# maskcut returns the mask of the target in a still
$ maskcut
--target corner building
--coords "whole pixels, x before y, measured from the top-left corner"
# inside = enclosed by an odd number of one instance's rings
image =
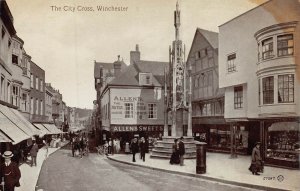
[[[227,22],[219,27],[219,84],[220,88],[225,88],[225,120],[231,124],[232,140],[233,146],[237,148],[236,137],[241,136],[240,131],[248,131],[248,146],[249,152],[253,147],[255,142],[259,140],[262,144],[261,149],[263,158],[267,165],[279,166],[289,168],[299,168],[299,156],[300,152],[299,148],[300,110],[300,82],[299,61],[300,51],[296,47],[300,45],[300,3],[296,0],[283,1],[279,0],[271,0]]]
[[[163,89],[164,81],[164,71],[168,63],[166,62],[148,61],[140,60],[140,53],[137,46],[136,51],[131,51],[131,64],[121,73],[105,86],[101,95],[101,106],[102,128],[110,132],[107,137],[118,138],[121,140],[121,148],[124,148],[126,142],[130,142],[134,136],[144,137],[150,140],[155,137],[157,138],[163,136],[164,130],[164,112],[165,108],[164,103],[164,93]],[[123,61],[117,61],[113,64],[121,63]]]

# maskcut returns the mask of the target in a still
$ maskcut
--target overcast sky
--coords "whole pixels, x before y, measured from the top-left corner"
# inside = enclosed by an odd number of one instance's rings
[[[63,94],[63,99],[69,107],[93,108],[92,101],[96,99],[96,92],[94,88],[94,78],[93,74],[94,60],[101,62],[113,62],[117,59],[117,55],[121,55],[127,65],[129,62],[129,52],[135,49],[135,45],[139,44],[142,60],[168,61],[168,48],[175,37],[173,14],[177,0],[6,0],[14,18],[14,23],[18,36],[24,40],[26,53],[31,55],[33,61],[46,71],[46,81],[50,83]],[[197,27],[218,32],[218,26],[264,2],[264,0],[180,0],[181,16],[181,37],[186,46],[188,52]],[[119,12],[110,11],[105,12],[97,11],[97,6],[113,6],[128,7],[127,11]],[[87,7],[94,7],[92,12],[76,10],[78,6]],[[75,11],[63,11],[64,6],[75,7]],[[62,7],[62,11],[54,11],[50,6]]]

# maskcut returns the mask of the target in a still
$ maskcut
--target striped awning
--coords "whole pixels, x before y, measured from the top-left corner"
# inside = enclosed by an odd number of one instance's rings
[[[42,133],[44,135],[46,135],[51,134],[50,129],[49,131],[46,127],[39,123],[33,123],[33,125],[37,127]]]
[[[47,123],[43,124],[52,134],[59,134],[64,133],[59,129],[53,124],[45,124]]]
[[[27,134],[25,130],[21,129],[21,127],[18,127],[16,122],[12,121],[12,119],[8,118],[8,117],[4,111],[7,109],[5,108],[9,109],[6,106],[0,105],[1,110],[0,111],[0,130],[4,133],[5,133],[8,138],[11,139],[13,144],[15,144],[19,143],[24,140],[31,138],[32,136]]]
[[[11,138],[10,140],[0,129],[0,142],[12,142]]]

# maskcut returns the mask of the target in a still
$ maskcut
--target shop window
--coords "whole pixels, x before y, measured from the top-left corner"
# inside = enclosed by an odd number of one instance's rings
[[[148,118],[151,119],[156,119],[157,117],[157,105],[155,104],[148,104]]]
[[[125,118],[133,118],[133,103],[125,103]]]
[[[243,87],[241,86],[237,87],[234,87],[234,108],[236,109],[243,108]]]
[[[235,54],[231,54],[227,56],[227,69],[228,73],[235,72],[236,70],[236,62],[235,64],[236,58],[236,54],[234,53]]]
[[[289,103],[294,102],[294,76],[293,74],[289,74],[287,75],[279,75],[278,78],[278,102],[281,103]]]
[[[273,55],[273,38],[272,37],[265,40],[262,41],[262,53],[263,59],[268,59],[272,57]]]
[[[292,34],[288,34],[284,35],[281,35],[277,37],[277,42],[278,56],[292,55],[293,53],[294,48],[292,47],[294,47],[293,36]]]
[[[273,104],[274,102],[274,77],[272,76],[264,78],[263,79],[262,81],[263,85],[263,104]]]
[[[276,122],[272,124],[268,127],[267,153],[266,156],[268,162],[280,165],[284,165],[285,164],[291,167],[297,167],[298,169],[299,161],[299,152],[300,148],[299,141],[300,134],[299,133],[299,122],[295,122],[289,121],[291,122]]]

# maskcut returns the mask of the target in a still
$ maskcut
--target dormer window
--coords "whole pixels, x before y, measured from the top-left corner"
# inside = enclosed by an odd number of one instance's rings
[[[140,73],[139,76],[139,84],[142,85],[152,85],[152,74],[150,73]]]

